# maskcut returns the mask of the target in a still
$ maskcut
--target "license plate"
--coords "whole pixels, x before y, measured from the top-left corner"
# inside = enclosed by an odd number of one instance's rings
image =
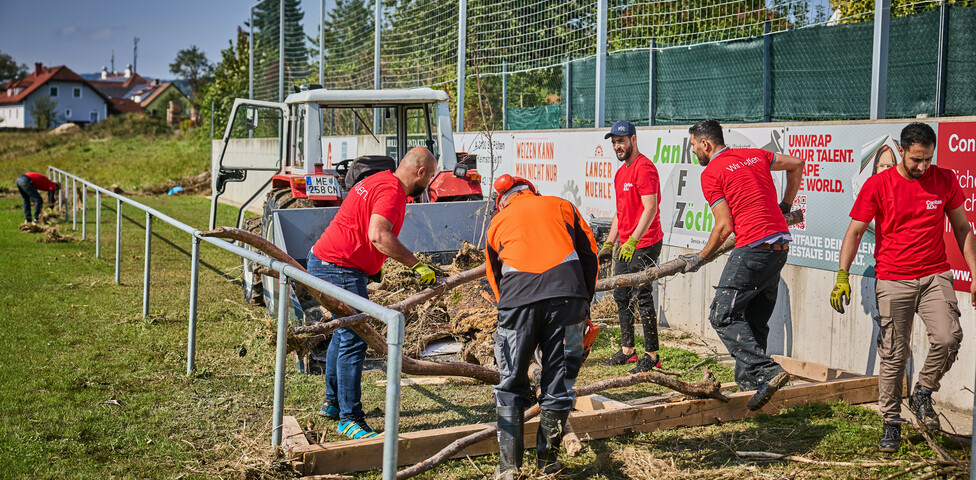
[[[306,176],[306,194],[309,196],[327,196],[338,197],[340,194],[338,184],[336,178],[331,176]]]

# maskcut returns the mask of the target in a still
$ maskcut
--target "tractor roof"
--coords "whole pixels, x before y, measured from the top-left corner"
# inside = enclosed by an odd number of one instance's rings
[[[337,106],[346,105],[353,106],[357,105],[398,104],[422,104],[449,100],[445,91],[428,88],[412,88],[408,89],[356,90],[337,90],[321,89],[309,90],[289,95],[284,102],[290,104],[313,103],[319,103]]]

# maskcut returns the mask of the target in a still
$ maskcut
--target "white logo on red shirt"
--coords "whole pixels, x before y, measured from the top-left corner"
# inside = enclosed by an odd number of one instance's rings
[[[630,190],[630,188],[634,185],[631,183],[624,183],[623,187],[623,191],[626,192]]]
[[[926,201],[926,204],[927,210],[937,209],[943,202],[940,200],[929,200],[931,201]]]
[[[360,196],[365,197],[368,193],[368,191],[360,184],[355,187],[356,191]]]

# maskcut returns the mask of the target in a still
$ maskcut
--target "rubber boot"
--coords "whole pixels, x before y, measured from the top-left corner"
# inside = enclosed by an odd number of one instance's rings
[[[557,460],[561,442],[568,417],[570,411],[558,411],[542,410],[540,420],[537,436],[537,447],[538,467],[541,473],[549,475],[556,473],[564,468]]]
[[[518,477],[522,464],[524,449],[524,420],[522,407],[498,406],[496,410],[497,416],[497,435],[499,447],[499,465],[495,472],[494,480],[513,480]]]

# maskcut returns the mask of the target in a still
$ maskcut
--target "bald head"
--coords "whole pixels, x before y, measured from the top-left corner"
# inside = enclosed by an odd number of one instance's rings
[[[408,151],[401,161],[394,175],[399,179],[408,195],[414,196],[420,193],[427,187],[437,168],[436,159],[430,151],[423,147],[414,147]]]

